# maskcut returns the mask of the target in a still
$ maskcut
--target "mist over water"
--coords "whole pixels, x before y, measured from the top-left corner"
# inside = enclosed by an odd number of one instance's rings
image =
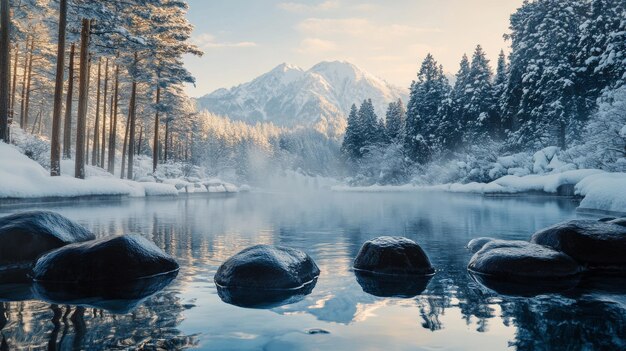
[[[576,204],[570,200],[535,197],[488,198],[479,196],[428,192],[378,194],[329,192],[319,183],[297,192],[271,190],[224,197],[195,196],[177,199],[142,199],[28,206],[56,211],[88,227],[99,237],[134,232],[144,235],[178,260],[181,266],[179,275],[168,287],[143,301],[129,313],[117,314],[101,309],[50,304],[40,301],[0,302],[0,340],[4,337],[10,349],[42,348],[103,350],[160,347],[171,349],[186,347],[210,350],[375,350],[453,349],[498,350],[514,347],[518,349],[624,349],[626,345],[626,284],[593,282],[565,293],[523,297],[500,295],[473,281],[465,269],[471,255],[464,247],[470,239],[480,236],[525,240],[536,230],[563,220],[586,216],[575,211]],[[311,293],[291,304],[265,309],[242,308],[225,303],[218,296],[213,277],[220,264],[239,251],[254,244],[274,244],[299,248],[310,254],[320,267],[321,275]],[[387,298],[371,295],[364,291],[351,269],[352,262],[363,242],[379,235],[400,235],[413,239],[425,249],[437,271],[421,294],[406,298]],[[23,208],[0,207],[0,216]]]

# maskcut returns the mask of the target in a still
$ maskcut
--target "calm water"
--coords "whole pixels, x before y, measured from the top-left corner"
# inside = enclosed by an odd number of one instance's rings
[[[83,350],[140,349],[269,350],[500,350],[506,349],[611,350],[626,349],[626,290],[611,282],[604,287],[597,285],[560,294],[545,294],[530,298],[500,295],[474,282],[465,270],[470,255],[463,247],[472,237],[485,236],[526,240],[535,230],[563,220],[580,217],[571,201],[542,198],[495,198],[435,193],[413,194],[340,194],[323,192],[297,197],[278,194],[241,194],[235,197],[135,200],[28,206],[56,211],[77,221],[102,236],[134,232],[143,234],[179,261],[181,268],[179,275],[167,288],[145,300],[126,315],[89,307],[54,305],[38,301],[0,302],[0,333],[8,350],[31,349]],[[217,294],[212,277],[221,263],[245,247],[259,243],[284,245],[304,249],[315,259],[322,273],[312,293],[296,303],[270,309],[247,309],[224,303]],[[349,267],[363,242],[379,235],[403,235],[421,244],[438,270],[423,293],[411,298],[380,298],[364,292]],[[0,215],[24,209],[0,206]]]

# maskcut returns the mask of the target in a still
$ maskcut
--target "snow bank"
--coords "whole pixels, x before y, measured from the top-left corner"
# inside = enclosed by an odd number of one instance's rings
[[[95,167],[88,166],[86,171],[88,179],[83,180],[74,178],[70,175],[74,169],[72,161],[63,161],[62,168],[65,173],[59,177],[50,177],[49,172],[35,161],[28,158],[13,146],[0,143],[0,198],[28,198],[51,197],[71,197],[113,195],[139,197],[161,195],[174,195],[178,193],[172,185],[143,183],[117,179]]]
[[[560,186],[565,185],[575,186],[575,194],[584,197],[579,208],[615,212],[626,213],[626,173],[608,173],[600,170],[588,169],[585,170],[572,170],[554,174],[518,176],[505,176],[489,183],[447,184],[428,186],[411,185],[395,186],[382,186],[378,185],[365,187],[335,186],[331,190],[341,192],[408,192],[441,191],[460,193],[491,194],[517,194],[538,192],[552,194],[556,194]]]
[[[585,197],[580,204],[580,209],[589,209],[615,212],[626,213],[626,173],[605,173],[590,176],[584,179],[576,185],[576,193]]]

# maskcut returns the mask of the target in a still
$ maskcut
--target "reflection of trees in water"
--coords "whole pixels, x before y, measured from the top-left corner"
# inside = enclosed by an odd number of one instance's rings
[[[182,319],[183,307],[175,292],[165,292],[148,299],[143,305],[126,315],[116,315],[100,309],[72,306],[51,305],[39,302],[20,302],[2,303],[7,322],[0,332],[5,338],[9,349],[88,350],[143,349],[182,349],[196,344],[195,337],[184,335],[176,328]]]

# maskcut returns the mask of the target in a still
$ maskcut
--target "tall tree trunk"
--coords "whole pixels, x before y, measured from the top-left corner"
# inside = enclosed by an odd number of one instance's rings
[[[74,80],[74,67],[75,45],[73,42],[71,45],[69,61],[68,88],[66,96],[65,117],[64,123],[63,142],[63,156],[67,159],[71,158],[71,139],[72,117],[72,104],[73,100]]]
[[[160,86],[157,86],[156,97],[156,106],[155,119],[154,130],[153,153],[153,173],[155,173],[158,165],[159,139],[159,115],[161,88]]]
[[[90,58],[88,50],[89,46],[91,21],[88,19],[82,19],[81,42],[80,65],[78,113],[77,118],[76,152],[75,163],[75,178],[85,179],[85,133],[88,104],[89,84],[89,64]]]
[[[129,116],[130,124],[128,148],[128,172],[127,178],[133,180],[134,153],[135,155],[135,142],[136,114],[136,102],[137,86],[137,82],[134,80],[132,84],[131,95],[129,110]]]
[[[101,83],[101,60],[99,60],[98,63],[97,94],[96,92],[96,115],[94,125],[94,132],[92,152],[92,158],[91,162],[94,167],[98,164],[97,160],[99,153],[99,141],[100,133],[99,129],[100,123],[100,109],[101,91],[100,87]]]
[[[32,77],[32,72],[34,52],[34,44],[35,42],[34,37],[31,40],[31,45],[29,54],[28,67],[28,73],[27,71],[28,77],[27,76],[26,94],[24,112],[24,128],[28,127],[30,100],[31,89]]]
[[[85,164],[89,165],[89,153],[90,149],[89,144],[89,139],[90,129],[88,126],[87,129],[85,141]]]
[[[9,37],[10,21],[10,9],[9,0],[0,0],[0,85],[0,140],[8,143],[10,138],[8,122],[9,120],[9,99],[10,69],[10,41]]]
[[[10,101],[10,117],[13,118],[15,117],[14,109],[16,97],[17,77],[17,70],[19,54],[19,45],[17,42],[15,45],[15,51],[13,69],[13,75],[11,89],[12,89]]]
[[[123,179],[125,178],[126,162],[126,156],[128,143],[128,139],[130,123],[131,116],[130,115],[130,110],[129,113],[127,117],[126,126],[124,136],[122,153],[121,172],[120,178]]]
[[[42,110],[41,107],[32,126],[31,130],[31,134],[35,134],[35,131],[37,127],[41,125]]]
[[[164,144],[163,157],[164,163],[167,163],[168,159],[169,136],[169,123],[170,123],[169,119],[166,119],[165,126],[165,133]]]
[[[116,64],[115,75],[114,92],[111,98],[112,104],[110,120],[109,137],[108,168],[108,173],[114,174],[115,164],[116,139],[117,133],[117,119],[119,92],[119,64]]]
[[[59,25],[57,47],[57,58],[54,96],[52,125],[51,148],[51,176],[58,176],[61,174],[60,165],[60,133],[61,123],[62,101],[63,90],[65,55],[65,36],[67,20],[67,0],[60,0],[60,6]]]
[[[104,163],[105,163],[106,136],[106,128],[107,106],[108,87],[109,71],[109,62],[108,57],[105,62],[105,77],[104,81],[103,104],[102,129],[101,143],[100,152],[99,166],[103,168],[105,167]]]
[[[24,123],[25,105],[25,100],[27,84],[27,73],[30,54],[26,54],[24,58],[24,63],[22,73],[23,71],[22,80],[21,92],[20,115],[20,128],[25,129]],[[26,40],[26,48],[28,51],[30,37],[29,35]]]
[[[142,144],[143,140],[143,136],[144,130],[143,126],[140,126],[139,137],[137,144],[136,156],[137,155],[141,155]]]

